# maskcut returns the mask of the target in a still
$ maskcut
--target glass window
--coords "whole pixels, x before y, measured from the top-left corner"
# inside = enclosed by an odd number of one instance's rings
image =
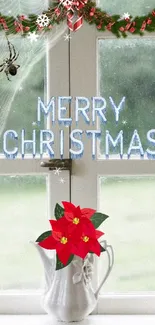
[[[144,15],[151,11],[154,7],[154,0],[135,0],[137,1],[131,0],[123,0],[125,1],[119,0],[114,0],[116,1],[110,0],[98,0],[98,6],[102,8],[102,9],[106,11],[110,14],[122,14],[126,12],[130,13],[132,15],[137,15],[139,16]]]
[[[1,214],[0,221],[0,259],[1,263],[0,274],[0,290],[25,289],[36,289],[40,288],[40,282],[43,275],[43,270],[36,248],[29,244],[30,240],[35,241],[39,235],[43,232],[43,228],[49,230],[49,224],[47,216],[47,205],[46,182],[46,176],[18,176],[0,176],[0,196],[1,194],[0,207]]]
[[[9,75],[10,81],[7,78],[3,70],[0,74],[0,79],[1,83],[0,90],[1,103],[0,108],[0,153],[3,153],[3,135],[6,130],[15,130],[18,135],[18,140],[12,139],[8,135],[7,148],[11,150],[17,145],[20,153],[21,151],[21,130],[25,129],[25,140],[32,140],[32,131],[36,129],[36,134],[37,152],[39,152],[39,129],[45,129],[43,117],[41,123],[38,127],[37,120],[37,114],[38,96],[44,101],[44,92],[45,84],[44,86],[45,66],[45,47],[44,40],[40,41],[38,39],[37,43],[32,45],[29,39],[20,37],[17,38],[10,36],[9,40],[14,46],[17,53],[19,52],[19,56],[16,62],[20,67],[18,70],[17,75],[13,76]],[[0,63],[9,56],[9,51],[6,39],[4,38],[0,40],[2,46],[2,50],[0,54]],[[32,152],[32,145],[29,145],[26,150],[27,154]]]
[[[110,216],[102,225],[101,229],[105,234],[102,238],[107,240],[113,246],[115,255],[115,261],[113,270],[108,281],[104,284],[102,294],[106,292],[112,293],[135,292],[140,292],[141,294],[144,292],[155,291],[154,275],[155,271],[155,259],[153,249],[155,242],[154,230],[155,228],[155,194],[154,190],[155,184],[155,177],[141,176],[137,176],[129,177],[126,176],[122,177],[100,177],[99,209]],[[99,259],[100,267],[99,276],[100,274],[100,278],[105,271],[105,263],[106,259],[103,253],[103,257]]]
[[[101,155],[105,153],[105,141],[106,131],[107,129],[114,140],[122,129],[123,131],[124,158],[127,154],[134,130],[137,130],[146,157],[146,149],[154,150],[153,142],[148,142],[147,133],[149,130],[154,129],[155,99],[155,94],[154,90],[155,86],[155,77],[154,72],[155,58],[154,54],[155,46],[153,39],[115,39],[111,40],[108,39],[104,40],[99,40],[98,46],[99,56],[98,74],[99,76],[99,94],[106,99],[107,105],[106,113],[107,123],[101,125],[102,135],[101,143],[100,147]],[[117,124],[116,121],[113,106],[109,97],[111,97],[116,106],[120,104],[121,100],[125,97],[125,101],[119,114],[119,119]],[[109,154],[119,154],[119,145],[114,149],[110,142],[109,149]],[[131,152],[131,158],[135,155],[140,158],[140,150],[135,150]]]
[[[35,14],[39,14],[48,7],[48,0],[40,1],[42,0],[30,0],[26,1],[22,0],[0,0],[0,3],[1,13],[7,15],[16,17],[18,14],[22,14],[26,15],[34,13]]]

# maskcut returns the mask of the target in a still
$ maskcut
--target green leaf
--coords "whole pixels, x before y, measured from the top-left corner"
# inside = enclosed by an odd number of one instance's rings
[[[36,242],[40,242],[52,235],[52,232],[51,231],[47,231],[43,233],[37,238]]]
[[[57,254],[56,256],[56,270],[59,270],[65,267],[70,264],[73,259],[74,255],[71,255],[66,265],[64,265],[59,259]]]
[[[54,213],[56,220],[60,219],[64,214],[64,209],[57,203],[55,207]]]
[[[95,228],[98,228],[102,223],[103,222],[110,216],[107,216],[107,215],[97,212],[95,213],[94,214],[90,219],[93,224]]]

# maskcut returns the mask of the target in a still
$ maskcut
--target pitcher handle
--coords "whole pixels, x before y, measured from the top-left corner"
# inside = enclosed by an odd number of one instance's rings
[[[107,254],[108,260],[108,268],[106,273],[103,279],[99,285],[95,293],[95,297],[97,298],[100,291],[103,285],[107,279],[110,274],[114,264],[114,253],[113,249],[111,245],[107,245],[107,242],[104,240],[103,240],[99,243],[103,243],[104,241],[105,246],[106,247],[104,247]]]

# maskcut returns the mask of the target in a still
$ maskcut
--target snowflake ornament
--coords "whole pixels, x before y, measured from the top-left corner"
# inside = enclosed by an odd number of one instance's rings
[[[36,23],[37,23],[39,27],[47,27],[49,25],[50,21],[46,14],[40,14],[42,15],[38,15],[38,17],[36,21]]]
[[[73,6],[74,1],[70,0],[62,0],[60,1],[61,3],[64,7],[69,9],[70,8]]]
[[[69,34],[65,34],[64,36],[64,40],[67,41],[69,41],[71,39],[71,35]]]
[[[29,32],[27,37],[30,41],[32,44],[32,42],[36,42],[38,37],[40,36],[38,35],[37,35],[35,31],[33,32]]]
[[[65,179],[64,178],[60,178],[59,182],[62,184],[66,183],[65,182]]]
[[[61,174],[61,169],[60,168],[56,168],[54,171],[54,174],[59,176],[60,172]]]
[[[120,20],[129,20],[130,19],[130,15],[127,11],[127,13],[125,13],[121,16]]]

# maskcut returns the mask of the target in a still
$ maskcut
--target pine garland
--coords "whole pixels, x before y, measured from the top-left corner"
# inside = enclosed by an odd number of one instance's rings
[[[104,32],[108,30],[112,33],[117,37],[127,37],[128,33],[133,34],[137,34],[143,36],[145,31],[150,33],[155,31],[155,8],[145,16],[138,16],[134,17],[130,16],[130,18],[124,19],[119,15],[110,15],[96,6],[95,2],[89,0],[82,8],[77,11],[78,15],[83,15],[83,20],[92,25],[95,25],[98,30]],[[25,35],[30,32],[34,32],[38,33],[42,30],[46,32],[50,31],[56,24],[60,24],[62,21],[67,20],[68,9],[61,2],[57,1],[46,11],[40,14],[45,14],[49,18],[49,22],[48,26],[41,27],[36,23],[38,16],[31,13],[27,18],[25,15],[20,15],[16,17],[9,16],[5,16],[0,13],[0,30],[4,31],[8,34],[14,34],[21,33],[21,35]]]

